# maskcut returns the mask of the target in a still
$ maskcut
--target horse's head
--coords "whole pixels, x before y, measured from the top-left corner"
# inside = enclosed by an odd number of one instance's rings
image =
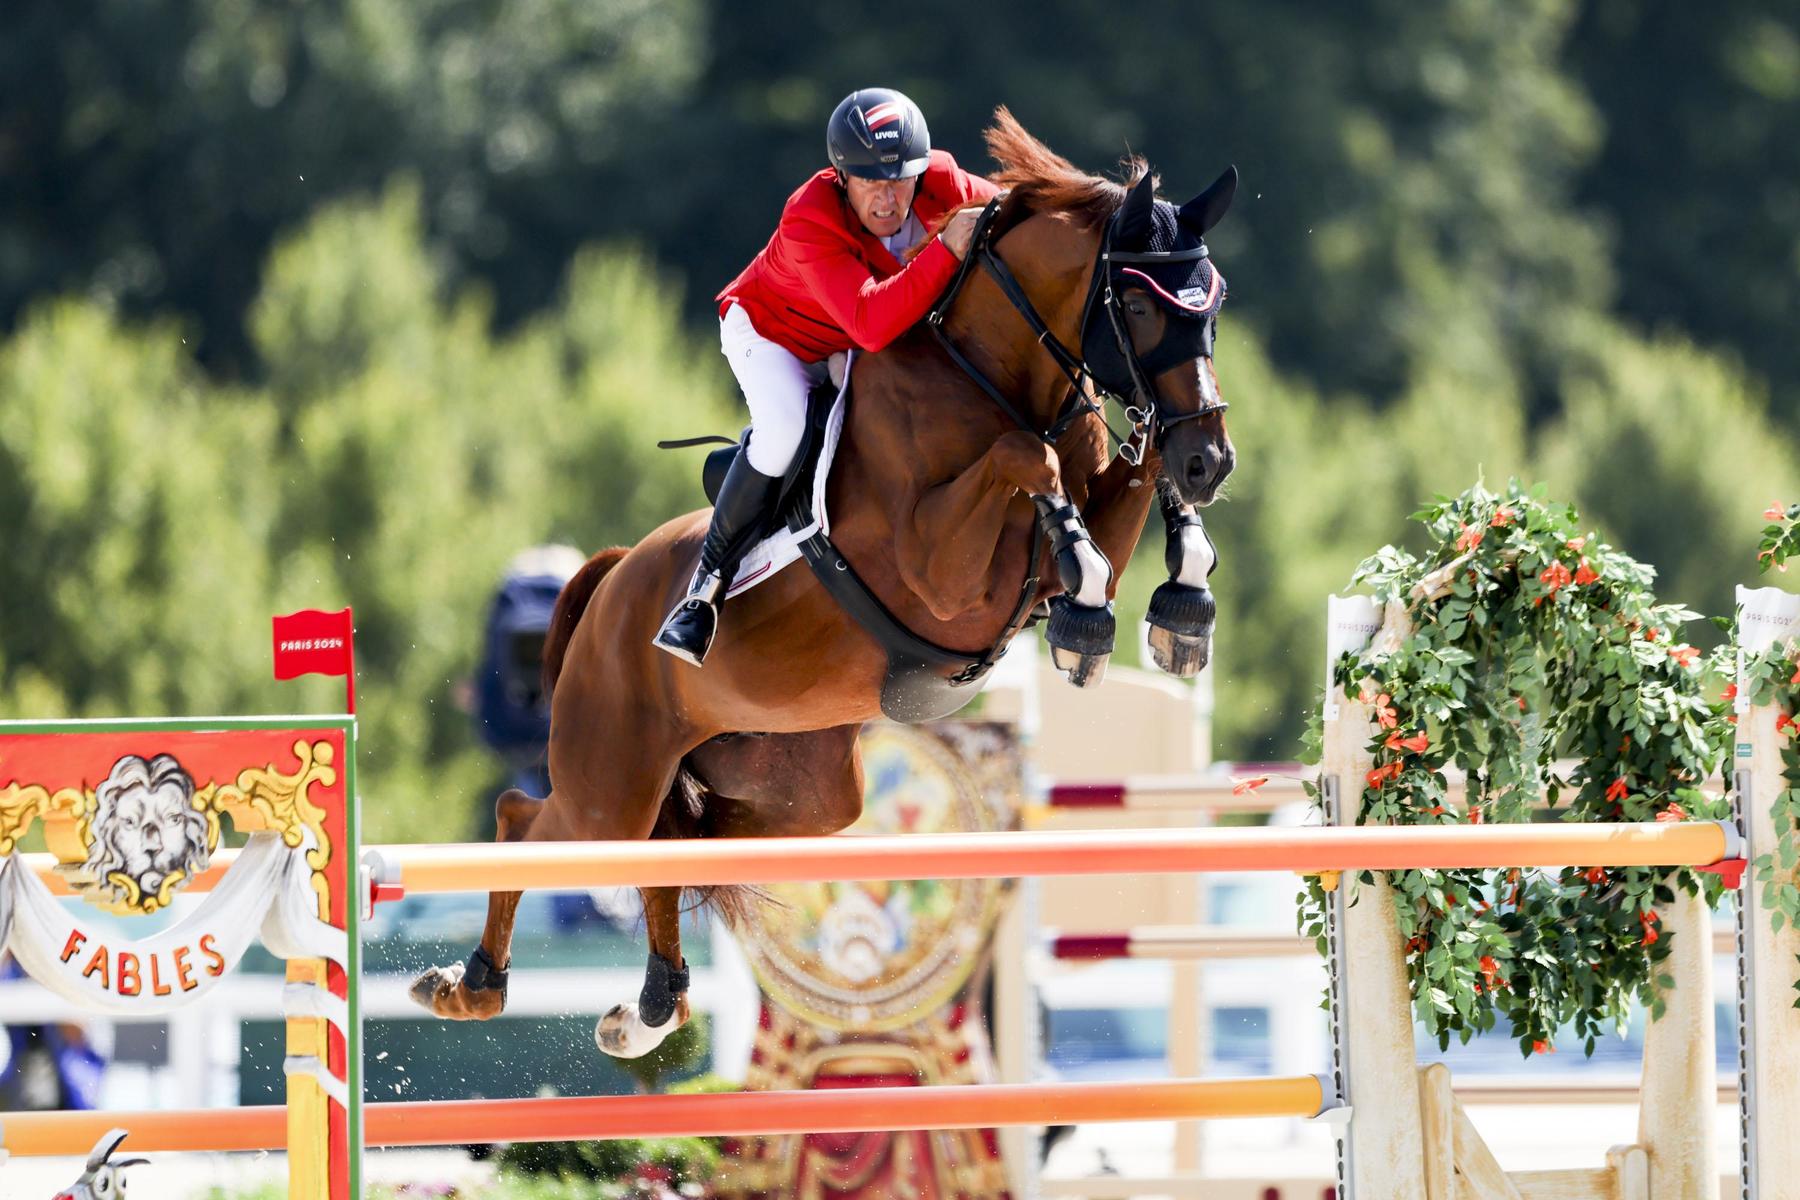
[[[1228,210],[1238,182],[1235,167],[1181,207],[1156,198],[1156,178],[1142,158],[1127,160],[1128,186],[1083,172],[1033,137],[1003,106],[986,134],[990,152],[1001,168],[994,178],[1009,194],[990,208],[993,226],[1004,232],[980,237],[958,282],[930,319],[942,335],[941,318],[976,262],[994,277],[1009,306],[1024,317],[1036,339],[1017,338],[1010,347],[1038,372],[1033,416],[1052,438],[1085,411],[1079,403],[1090,380],[1095,390],[1118,398],[1161,455],[1161,474],[1185,505],[1209,504],[1236,463],[1212,358],[1217,318],[1225,296],[1225,283],[1210,260],[1203,236]],[[1072,327],[1077,333],[1075,350],[1064,342]],[[996,249],[1003,236],[1005,260]]]
[[[1146,424],[1162,458],[1162,475],[1186,504],[1209,505],[1236,462],[1225,421],[1226,408],[1212,364],[1216,324],[1226,293],[1225,282],[1210,260],[1203,235],[1224,216],[1238,184],[1236,167],[1228,169],[1208,188],[1179,208],[1154,196],[1155,178],[1148,173],[1131,189],[1105,230],[1083,324],[1081,351],[1087,369],[1101,389],[1125,400],[1137,421]]]

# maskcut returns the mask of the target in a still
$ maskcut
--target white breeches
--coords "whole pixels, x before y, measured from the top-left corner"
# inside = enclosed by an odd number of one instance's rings
[[[721,319],[721,346],[749,406],[753,432],[747,451],[748,463],[763,475],[780,476],[788,469],[802,442],[809,388],[825,376],[825,363],[808,364],[782,346],[760,335],[741,306],[732,304]]]

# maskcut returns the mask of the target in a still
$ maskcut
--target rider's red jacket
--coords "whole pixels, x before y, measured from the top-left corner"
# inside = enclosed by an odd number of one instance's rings
[[[809,362],[852,347],[878,351],[919,321],[952,279],[959,261],[936,237],[904,266],[858,220],[832,168],[819,171],[787,200],[775,235],[739,276],[718,295],[720,314],[733,302],[742,306],[758,332]],[[949,210],[990,198],[998,189],[987,180],[960,169],[947,151],[933,151],[916,190],[912,212],[927,228]]]

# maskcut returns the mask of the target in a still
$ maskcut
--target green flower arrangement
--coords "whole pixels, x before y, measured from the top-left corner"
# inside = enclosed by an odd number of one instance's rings
[[[1784,571],[1786,560],[1800,556],[1800,503],[1784,505],[1777,503],[1764,512],[1763,516],[1769,523],[1765,525],[1758,557],[1759,564],[1765,572],[1772,566]]]
[[[1800,754],[1800,726],[1794,718],[1800,711],[1800,644],[1779,644],[1744,658],[1742,679],[1727,688],[1727,699],[1736,699],[1740,685],[1746,689],[1746,702],[1752,706],[1775,705],[1778,710],[1775,730],[1786,739],[1781,749],[1784,786],[1770,801],[1775,828],[1783,834],[1775,850],[1757,857],[1751,865],[1775,929],[1800,924],[1800,886],[1795,885],[1796,868],[1800,860]],[[1758,554],[1758,564],[1765,573],[1772,568],[1785,571],[1786,560],[1800,555],[1800,505],[1775,505],[1763,513],[1766,521]],[[1735,722],[1735,715],[1727,715],[1727,722]]]
[[[1334,680],[1376,714],[1372,768],[1361,783],[1358,824],[1683,821],[1724,817],[1725,803],[1702,792],[1731,741],[1723,706],[1706,695],[1709,662],[1678,634],[1698,614],[1654,600],[1651,569],[1580,529],[1578,514],[1514,483],[1500,496],[1478,486],[1418,512],[1432,544],[1422,556],[1388,546],[1361,564],[1354,577],[1385,604],[1404,604],[1413,630],[1395,649],[1344,656],[1334,667]],[[1549,1051],[1557,1029],[1571,1025],[1590,1055],[1602,1031],[1624,1028],[1634,997],[1660,1012],[1657,990],[1671,946],[1653,909],[1678,887],[1717,903],[1721,881],[1698,872],[1598,867],[1561,870],[1422,870],[1390,873],[1417,1016],[1443,1048],[1507,1021],[1524,1055]],[[1312,878],[1301,896],[1300,926],[1324,948],[1325,890]],[[1447,772],[1455,766],[1468,775],[1463,803],[1452,803]],[[1323,734],[1317,717],[1310,736],[1316,753]]]

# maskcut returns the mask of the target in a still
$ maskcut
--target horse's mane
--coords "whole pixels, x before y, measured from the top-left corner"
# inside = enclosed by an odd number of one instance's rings
[[[1015,213],[1065,213],[1085,228],[1101,225],[1123,202],[1129,188],[1139,182],[1150,169],[1142,156],[1128,155],[1119,164],[1123,183],[1082,171],[1028,132],[1004,104],[995,109],[993,123],[983,134],[991,157],[1001,166],[989,179],[1012,194]],[[937,234],[959,209],[952,209],[933,222],[930,233]],[[926,247],[922,241],[907,251],[906,259],[914,257]],[[981,208],[980,202],[962,207]]]
[[[1059,212],[1068,214],[1084,225],[1098,225],[1122,204],[1128,188],[1140,181],[1150,168],[1142,156],[1128,155],[1121,163],[1123,183],[1084,172],[1037,139],[1002,105],[995,110],[993,123],[984,134],[989,153],[1001,168],[990,177],[999,187],[1009,190],[1031,212]]]

